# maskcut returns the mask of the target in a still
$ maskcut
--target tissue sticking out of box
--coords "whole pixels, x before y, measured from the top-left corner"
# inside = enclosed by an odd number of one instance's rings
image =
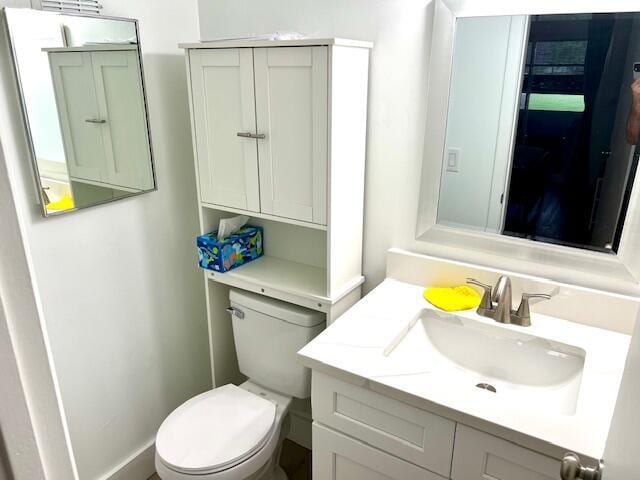
[[[221,219],[219,223],[218,233],[217,236],[219,241],[221,241],[240,229],[242,227],[249,221],[249,217],[244,215],[240,215],[235,217],[225,219]]]

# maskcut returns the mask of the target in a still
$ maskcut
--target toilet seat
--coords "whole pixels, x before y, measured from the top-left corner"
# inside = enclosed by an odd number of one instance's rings
[[[276,404],[245,389],[229,384],[201,394],[187,401],[167,417],[160,427],[156,440],[156,452],[161,462],[173,471],[193,475],[201,475],[214,473],[229,469],[245,461],[261,450],[274,436],[274,431],[280,427],[276,419]]]

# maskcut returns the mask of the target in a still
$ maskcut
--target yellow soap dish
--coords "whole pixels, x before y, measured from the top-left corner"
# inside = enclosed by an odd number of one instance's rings
[[[433,287],[426,288],[423,293],[424,298],[430,303],[439,308],[445,311],[455,311],[466,310],[476,308],[480,303],[481,297],[473,288],[463,285],[462,286],[441,288]]]

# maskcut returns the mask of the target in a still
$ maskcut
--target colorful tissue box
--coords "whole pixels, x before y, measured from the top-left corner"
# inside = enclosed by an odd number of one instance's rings
[[[243,227],[233,234],[220,242],[217,238],[217,231],[202,235],[197,237],[197,245],[199,257],[199,263],[200,267],[218,272],[226,272],[258,258],[263,255],[263,227],[247,226]]]

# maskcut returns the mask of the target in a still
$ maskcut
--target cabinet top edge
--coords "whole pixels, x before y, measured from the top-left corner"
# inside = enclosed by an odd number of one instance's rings
[[[372,42],[339,38],[304,38],[306,39],[282,40],[254,39],[235,39],[195,42],[196,43],[179,43],[178,46],[183,49],[199,49],[228,48],[233,47],[238,48],[292,46],[313,46],[317,45],[354,47],[370,49],[374,47]]]
[[[83,52],[106,51],[129,51],[138,50],[138,44],[96,44],[92,45],[88,45],[71,47],[52,47],[42,48],[41,51],[46,52]]]

